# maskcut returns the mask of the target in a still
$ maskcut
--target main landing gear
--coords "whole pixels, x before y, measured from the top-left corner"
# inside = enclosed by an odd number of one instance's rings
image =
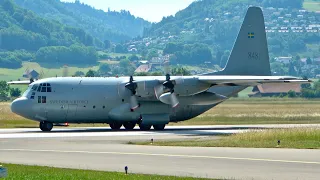
[[[47,132],[51,131],[53,127],[53,123],[44,121],[43,121],[41,122],[40,122],[39,126],[42,131]]]

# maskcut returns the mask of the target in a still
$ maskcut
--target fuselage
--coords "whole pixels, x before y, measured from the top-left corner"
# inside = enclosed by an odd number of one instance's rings
[[[187,120],[197,116],[203,113],[217,104],[200,106],[198,105],[187,105],[180,103],[178,107],[174,108],[161,102],[154,96],[150,96],[146,98],[142,97],[138,97],[140,107],[134,111],[129,111],[129,96],[121,92],[123,84],[128,81],[128,77],[92,78],[75,78],[50,78],[37,81],[31,84],[23,95],[12,103],[11,108],[13,112],[29,119],[37,121],[45,121],[53,123],[110,123],[116,121],[126,122],[127,121],[139,121],[142,115],[164,114],[168,114],[171,122]],[[147,77],[150,79],[158,79],[163,77]]]

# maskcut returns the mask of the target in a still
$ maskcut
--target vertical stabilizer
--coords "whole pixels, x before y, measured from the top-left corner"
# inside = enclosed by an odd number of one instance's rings
[[[261,8],[257,7],[249,7],[240,30],[233,48],[228,61],[224,69],[220,72],[215,74],[228,75],[248,75],[267,76],[271,75],[269,59],[265,27],[263,14]]]

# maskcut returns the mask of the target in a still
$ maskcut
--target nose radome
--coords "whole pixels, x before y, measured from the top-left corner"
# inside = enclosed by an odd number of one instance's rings
[[[23,97],[19,98],[15,100],[11,103],[11,110],[12,112],[22,116],[26,116],[28,113],[28,109],[27,111],[29,104],[29,100]]]

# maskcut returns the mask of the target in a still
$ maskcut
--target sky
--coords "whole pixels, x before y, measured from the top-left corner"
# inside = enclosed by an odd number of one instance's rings
[[[79,1],[92,6],[97,9],[101,9],[107,12],[109,7],[112,11],[114,10],[119,11],[123,9],[125,10],[129,10],[131,14],[137,17],[141,17],[149,21],[153,22],[157,22],[161,21],[162,17],[167,16],[173,15],[177,12],[189,6],[194,0],[81,0]],[[73,2],[76,0],[60,0],[67,2]]]

